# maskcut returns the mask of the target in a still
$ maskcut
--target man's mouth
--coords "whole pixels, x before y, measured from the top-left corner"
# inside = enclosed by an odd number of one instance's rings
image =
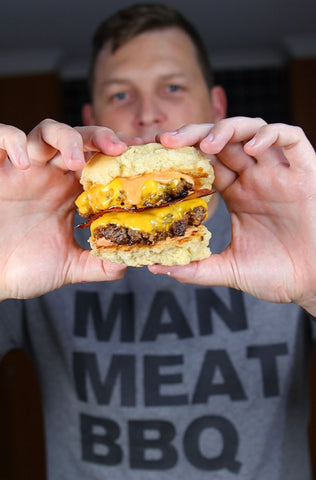
[[[159,142],[159,137],[163,132],[163,130],[159,129],[154,129],[156,130],[146,131],[140,132],[138,136],[142,139],[144,143],[152,143]]]

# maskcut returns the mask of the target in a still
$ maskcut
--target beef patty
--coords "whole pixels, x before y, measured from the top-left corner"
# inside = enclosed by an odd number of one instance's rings
[[[197,226],[201,224],[206,217],[207,212],[204,207],[199,206],[187,212],[183,219],[172,223],[168,231],[157,232],[152,234],[113,224],[109,224],[105,227],[101,226],[94,230],[94,235],[95,239],[104,238],[118,245],[132,245],[137,244],[146,245],[153,244],[159,241],[164,240],[168,237],[183,236],[188,226]]]

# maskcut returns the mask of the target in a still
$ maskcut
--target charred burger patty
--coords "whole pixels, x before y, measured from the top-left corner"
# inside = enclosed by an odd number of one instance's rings
[[[119,226],[115,224],[109,224],[105,227],[99,227],[94,230],[94,238],[96,239],[104,238],[118,245],[131,245],[135,244],[148,245],[153,244],[159,241],[164,240],[169,237],[183,236],[188,226],[198,226],[204,221],[207,215],[207,212],[205,208],[200,206],[193,209],[186,213],[184,217],[180,220],[173,222],[167,231],[157,232],[155,234],[151,234],[133,229],[132,228]]]

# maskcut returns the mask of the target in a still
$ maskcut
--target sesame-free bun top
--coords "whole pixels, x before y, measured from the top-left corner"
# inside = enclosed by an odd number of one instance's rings
[[[122,154],[116,157],[108,156],[104,154],[98,153],[91,157],[84,168],[81,175],[81,183],[86,191],[93,184],[107,184],[117,177],[130,177],[160,171],[173,170],[199,177],[203,177],[203,188],[212,188],[214,177],[213,169],[208,158],[202,154],[194,147],[187,146],[174,149],[169,149],[158,143],[150,143],[148,144],[131,146]]]

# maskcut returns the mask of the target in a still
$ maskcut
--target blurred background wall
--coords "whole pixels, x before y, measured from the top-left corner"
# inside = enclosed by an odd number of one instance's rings
[[[210,57],[216,73],[216,80],[226,88],[229,101],[228,115],[240,115],[260,116],[269,122],[284,121],[301,124],[315,145],[315,108],[316,4],[315,0],[268,0],[258,3],[251,0],[215,0],[211,2],[183,0],[168,0],[167,4],[179,8],[199,30],[209,50]],[[28,3],[21,0],[3,3],[0,19],[0,121],[14,124],[28,131],[42,118],[51,117],[76,125],[81,123],[81,105],[87,98],[86,79],[92,34],[101,20],[118,9],[134,3],[127,0],[118,0],[114,3],[95,0],[78,4],[77,0],[48,0],[44,3],[38,0]]]

